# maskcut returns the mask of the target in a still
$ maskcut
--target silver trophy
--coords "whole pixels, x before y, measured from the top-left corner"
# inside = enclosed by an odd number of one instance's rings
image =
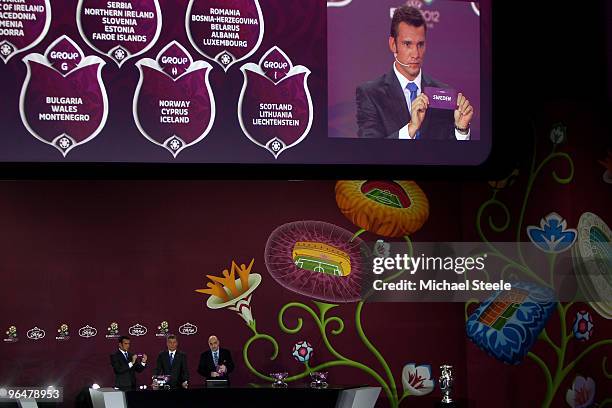
[[[439,380],[440,388],[442,395],[442,404],[449,404],[449,405],[453,403],[451,396],[454,380],[452,371],[453,367],[450,365],[441,365],[440,368],[442,372]]]

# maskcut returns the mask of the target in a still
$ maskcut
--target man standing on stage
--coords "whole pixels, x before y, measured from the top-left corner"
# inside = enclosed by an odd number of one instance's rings
[[[198,369],[198,373],[207,379],[222,379],[229,380],[229,375],[234,369],[234,365],[230,351],[219,347],[219,339],[214,335],[210,335],[208,342],[210,349],[202,353],[200,359]]]
[[[115,387],[121,390],[128,390],[136,387],[136,372],[140,373],[144,370],[147,360],[147,354],[141,354],[141,361],[137,362],[139,355],[135,354],[129,352],[130,346],[130,338],[127,336],[121,336],[119,339],[119,348],[115,353],[110,355],[110,359],[115,375]]]
[[[189,374],[187,366],[187,358],[186,354],[177,350],[178,342],[176,335],[167,335],[167,350],[161,351],[157,358],[156,367],[154,371],[154,375],[169,375],[170,379],[169,384],[171,388],[178,388],[180,386],[184,388],[188,388]]]

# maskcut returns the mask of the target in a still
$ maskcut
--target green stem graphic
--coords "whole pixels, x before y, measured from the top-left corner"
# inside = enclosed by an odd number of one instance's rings
[[[541,368],[545,376],[546,385],[548,390],[552,389],[552,377],[549,369],[545,362],[538,356],[534,353],[530,351],[527,355],[533,360],[535,361],[537,365]]]
[[[547,333],[546,329],[544,329],[541,333],[539,337],[541,339],[548,343],[555,351],[558,357],[560,355],[561,351],[559,347],[551,340]]]
[[[512,264],[506,264],[502,269],[500,276],[501,280],[507,280],[506,277],[506,273],[509,269],[513,269],[517,270],[517,269],[516,265]],[[516,278],[516,274],[514,274],[508,277],[515,276]]]
[[[612,345],[612,339],[604,340],[598,342],[591,345],[582,352],[576,359],[565,365],[565,359],[567,347],[573,336],[573,332],[566,332],[567,328],[567,324],[566,313],[570,305],[563,306],[558,303],[557,308],[560,318],[562,338],[560,346],[557,346],[548,336],[545,329],[539,337],[552,346],[557,355],[557,368],[553,378],[548,367],[538,356],[531,352],[528,354],[544,372],[547,389],[542,407],[546,408],[550,407],[559,388],[566,377],[583,358],[595,349],[605,345]],[[605,365],[606,357],[601,364],[604,370],[604,374],[609,375],[605,370]]]
[[[554,275],[555,268],[557,256],[556,252],[552,254],[548,254],[549,268],[549,279],[550,285],[553,289],[555,288],[554,283],[555,278]]]
[[[568,154],[561,152],[556,152],[554,146],[552,151],[540,164],[534,171],[537,153],[536,143],[534,141],[534,147],[530,172],[530,174],[521,210],[518,221],[516,233],[517,251],[520,259],[523,265],[527,265],[521,249],[521,240],[523,229],[523,224],[526,211],[529,200],[534,184],[540,173],[546,165],[556,158],[563,158],[567,160],[570,169],[569,176],[564,178],[559,177],[555,171],[552,172],[553,177],[558,184],[566,185],[572,181],[574,176],[574,166],[573,161]]]
[[[248,369],[255,375],[259,378],[268,381],[274,381],[274,379],[268,376],[261,373],[253,366],[248,357],[248,352],[249,348],[253,342],[260,339],[267,340],[271,342],[274,348],[274,352],[270,358],[270,360],[275,360],[278,355],[279,347],[277,341],[272,337],[268,335],[264,334],[259,334],[256,329],[255,323],[254,323],[248,325],[254,333],[252,337],[248,339],[243,348],[243,358]]]
[[[536,181],[546,166],[552,161],[558,159],[564,159],[569,167],[569,174],[565,177],[560,177],[554,169],[551,174],[557,184],[567,185],[574,179],[574,162],[568,154],[556,151],[556,146],[553,146],[552,152],[547,156],[536,166],[537,149],[535,141],[529,176],[515,231],[518,261],[503,254],[488,240],[482,229],[482,222],[485,211],[490,207],[497,207],[503,211],[506,220],[500,225],[496,224],[491,216],[488,219],[489,228],[496,233],[503,233],[510,227],[511,215],[507,206],[497,199],[497,190],[494,191],[492,197],[483,203],[478,210],[476,218],[476,228],[481,239],[492,251],[491,256],[504,260],[506,264],[502,270],[502,277],[511,268],[533,279],[543,285],[554,288],[557,254],[548,254],[548,282],[536,275],[527,263],[522,251],[521,242],[525,217],[530,197]],[[563,305],[557,302],[557,311],[560,321],[560,344],[556,344],[550,337],[545,328],[538,337],[545,342],[555,351],[557,358],[557,366],[553,376],[547,364],[535,353],[529,351],[528,356],[540,367],[544,374],[546,385],[546,392],[542,407],[549,408],[561,384],[567,376],[586,355],[601,346],[612,344],[612,339],[600,341],[588,347],[575,359],[566,365],[566,354],[568,345],[573,337],[572,331],[567,328],[567,313],[574,303],[573,301]],[[467,310],[472,301],[465,304],[465,315],[467,320]],[[602,366],[604,374],[608,375],[605,365],[605,357]]]
[[[398,402],[398,405],[400,405],[404,399],[411,395],[409,391],[407,389],[402,395]]]
[[[505,222],[500,227],[494,222],[492,217],[488,218],[489,227],[494,231],[500,233],[506,231],[510,225],[511,219],[510,212],[507,206],[503,203],[495,198],[497,192],[494,192],[493,197],[482,204],[478,210],[476,220],[476,228],[481,239],[492,252],[489,255],[503,260],[517,269],[544,285],[548,286],[548,284],[540,277],[531,270],[527,265],[519,263],[500,252],[498,248],[493,245],[487,238],[482,229],[481,222],[485,211],[488,207],[495,206],[501,208],[505,215]]]
[[[538,141],[534,140],[533,147],[533,151],[531,161],[530,170],[530,174],[527,185],[525,194],[521,208],[516,231],[516,239],[517,251],[522,264],[526,265],[524,257],[522,253],[521,245],[522,229],[523,222],[529,198],[535,177],[534,172],[537,154],[537,142]],[[534,135],[536,134],[534,125],[532,124]]]
[[[588,354],[595,349],[605,345],[612,345],[612,339],[606,339],[593,344],[586,349],[573,361],[564,368],[561,373],[562,375],[561,381],[579,362]]]
[[[394,401],[398,401],[398,395],[394,377],[388,364],[382,355],[371,342],[366,335],[363,329],[361,318],[361,314],[364,303],[363,301],[359,302],[356,310],[355,319],[357,331],[359,336],[363,343],[369,351],[373,353],[377,360],[383,368],[389,382],[394,399]]]
[[[561,336],[560,334],[561,342],[560,353],[557,353],[558,359],[558,369],[562,368],[565,362],[565,356],[566,348],[568,343],[572,337],[572,333],[567,333],[566,312],[561,303],[557,303],[557,310],[559,315],[560,323],[560,328]]]
[[[349,242],[352,242],[358,237],[366,231],[366,229],[361,228],[363,229],[358,230],[352,237]]]
[[[326,317],[326,312],[337,306],[319,302],[315,302],[319,309],[319,315],[310,307],[302,303],[296,302],[290,302],[281,308],[278,317],[278,323],[282,331],[288,334],[296,334],[302,329],[303,321],[302,317],[297,318],[296,326],[292,328],[286,326],[283,318],[286,311],[291,308],[296,308],[301,309],[308,313],[313,319],[317,326],[327,349],[336,360],[325,363],[313,368],[309,369],[298,375],[287,378],[288,382],[303,378],[311,372],[334,366],[346,366],[358,369],[368,374],[376,380],[382,387],[393,408],[397,408],[397,397],[393,390],[381,376],[376,371],[364,364],[348,358],[344,356],[333,347],[328,337],[327,330],[327,326],[331,323],[337,324],[337,328],[330,331],[333,335],[337,335],[343,332],[344,328],[344,322],[338,316]]]
[[[575,302],[573,301],[571,302],[569,302],[565,305],[563,311],[565,315],[569,309]]]
[[[608,373],[606,365],[607,363],[607,356],[604,356],[603,360],[602,358],[602,370],[606,378],[612,380],[612,374]]]
[[[304,365],[304,371],[286,378],[285,382],[293,382],[307,377],[310,373],[338,366],[353,367],[366,373],[379,383],[386,395],[392,408],[397,408],[399,404],[398,392],[394,376],[388,363],[380,352],[369,339],[365,333],[361,316],[367,295],[358,303],[355,313],[355,321],[357,333],[364,346],[371,352],[382,367],[387,378],[387,381],[375,370],[362,363],[346,357],[335,349],[328,336],[328,325],[333,324],[329,331],[333,335],[339,335],[344,331],[345,325],[343,320],[336,316],[327,316],[328,312],[339,305],[315,301],[314,302],[318,309],[318,313],[311,307],[299,302],[290,302],[282,307],[278,315],[278,324],[282,332],[289,334],[296,334],[301,331],[304,323],[302,317],[298,317],[294,327],[289,327],[285,324],[284,317],[287,310],[295,308],[305,311],[313,320],[316,324],[326,348],[335,359],[318,365],[314,367],[310,367],[307,361]],[[248,357],[249,350],[252,344],[258,340],[266,340],[273,344],[274,349],[270,360],[277,359],[279,347],[276,339],[266,334],[262,334],[258,332],[254,321],[248,325],[254,334],[248,339],[243,348],[243,358],[248,369],[258,378],[268,381],[275,381],[271,377],[260,372],[253,366]],[[413,256],[413,247],[409,236],[403,237],[407,243],[409,256]],[[407,271],[403,270],[383,280],[391,281]],[[361,229],[352,237],[351,242],[366,230]],[[406,390],[402,396],[402,400],[410,394]]]

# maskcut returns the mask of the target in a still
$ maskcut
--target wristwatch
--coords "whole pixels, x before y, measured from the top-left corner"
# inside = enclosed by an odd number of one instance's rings
[[[462,129],[458,127],[455,124],[455,129],[460,133],[464,135],[467,135],[469,132],[470,128],[469,124],[468,127],[466,129]]]

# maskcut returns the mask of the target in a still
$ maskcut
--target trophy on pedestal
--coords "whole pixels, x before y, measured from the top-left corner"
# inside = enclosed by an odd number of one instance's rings
[[[452,371],[453,367],[450,365],[441,365],[440,368],[442,372],[439,380],[440,388],[442,393],[442,397],[441,406],[454,406],[453,400],[451,396],[454,380]]]

